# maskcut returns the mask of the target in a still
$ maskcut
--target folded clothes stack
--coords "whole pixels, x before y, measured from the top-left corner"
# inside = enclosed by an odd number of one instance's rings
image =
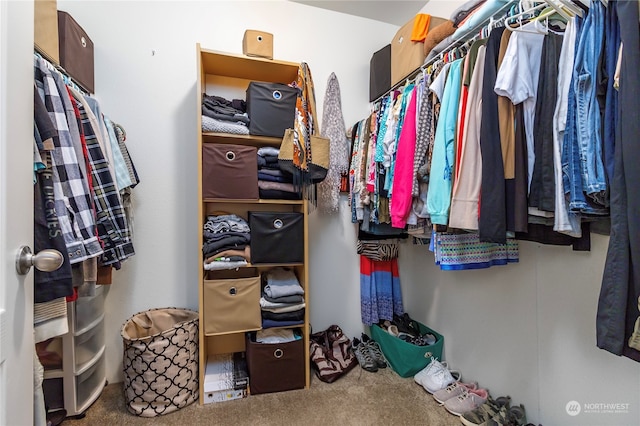
[[[263,275],[264,286],[260,302],[262,317],[262,327],[266,328],[296,325],[304,323],[305,309],[304,290],[300,284],[293,270],[281,267],[277,267],[270,270]]]
[[[293,184],[293,176],[289,173],[281,170],[278,161],[279,148],[273,147],[261,147],[258,151],[258,181],[259,195],[261,199],[301,199],[301,194],[295,188]]]
[[[248,127],[249,119],[246,110],[246,103],[244,100],[236,99],[230,101],[224,98],[219,96],[203,94],[202,107],[202,131],[207,132],[238,134],[249,135]]]
[[[245,219],[233,214],[226,215],[209,215],[204,225],[203,235],[204,239],[203,247],[204,263],[204,269],[209,270],[232,269],[247,265],[250,258],[250,229]]]

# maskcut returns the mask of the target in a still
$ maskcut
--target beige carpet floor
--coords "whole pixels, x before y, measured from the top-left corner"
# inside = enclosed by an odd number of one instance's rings
[[[456,426],[461,425],[459,418],[449,413],[441,406],[419,385],[411,378],[402,378],[388,368],[371,373],[357,367],[333,384],[323,383],[313,376],[310,389],[249,396],[243,399],[200,406],[199,401],[173,413],[158,417],[148,418],[137,417],[127,411],[121,383],[109,384],[98,399],[87,411],[82,419],[66,419],[62,424],[66,426],[105,425],[189,425],[253,425],[257,426],[276,425],[381,425],[390,426],[403,425]]]

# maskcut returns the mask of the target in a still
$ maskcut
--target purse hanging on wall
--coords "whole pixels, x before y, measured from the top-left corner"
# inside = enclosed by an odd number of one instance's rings
[[[320,136],[316,113],[315,97],[311,73],[307,64],[303,62],[299,67],[297,83],[300,90],[296,104],[294,127],[286,130],[281,145],[278,157],[280,168],[285,171],[292,173],[294,177],[294,186],[300,188],[323,181],[326,177],[329,165],[329,139]]]

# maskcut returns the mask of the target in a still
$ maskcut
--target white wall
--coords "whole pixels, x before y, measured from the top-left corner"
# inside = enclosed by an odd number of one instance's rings
[[[368,70],[371,54],[390,41],[398,27],[289,2],[275,1],[223,1],[209,2],[147,1],[141,2],[59,1],[59,9],[69,11],[95,42],[96,90],[106,112],[127,129],[127,143],[143,182],[135,190],[135,246],[138,253],[117,272],[107,298],[108,380],[121,381],[121,325],[131,314],[154,307],[177,306],[197,309],[197,274],[199,250],[194,244],[201,227],[196,223],[196,68],[195,43],[216,50],[240,53],[244,29],[260,29],[275,34],[274,58],[308,62],[313,73],[318,104],[322,104],[327,76],[334,70],[341,85],[344,119],[348,127],[368,114]],[[510,394],[516,403],[524,403],[531,422],[557,425],[640,424],[640,365],[595,348],[595,322],[596,306],[607,243],[606,237],[593,236],[591,253],[576,253],[567,248],[521,242],[520,264],[475,271],[443,272],[433,265],[433,257],[424,246],[401,247],[400,270],[406,310],[415,318],[445,335],[445,355],[452,366],[461,370],[465,379],[478,381],[495,395]],[[312,326],[317,330],[339,323],[351,337],[362,333],[359,305],[359,264],[355,249],[355,232],[344,197],[339,215],[327,216],[314,212],[310,220],[311,289],[310,293]],[[564,407],[571,400],[587,403],[629,403],[627,414],[584,414],[570,418]],[[422,11],[446,17],[463,1],[430,1]]]

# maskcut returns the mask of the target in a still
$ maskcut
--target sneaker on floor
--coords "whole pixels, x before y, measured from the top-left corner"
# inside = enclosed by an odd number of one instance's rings
[[[433,393],[433,398],[442,405],[447,400],[460,395],[464,393],[469,389],[477,389],[477,382],[465,383],[455,381],[444,389],[442,389]]]
[[[484,426],[509,426],[513,425],[509,422],[508,415],[508,408],[503,406],[500,409],[497,414],[481,425]]]
[[[379,344],[379,343],[372,339],[366,334],[362,332],[362,343],[366,346],[375,362],[378,368],[386,368],[388,364]]]
[[[464,413],[460,418],[462,423],[467,426],[477,426],[481,425],[484,426],[496,415],[504,405],[508,410],[510,403],[510,396],[499,397],[494,400],[491,396],[488,396],[486,402],[479,407],[471,411]]]
[[[485,403],[488,397],[488,392],[484,389],[477,389],[473,390],[470,390],[459,396],[447,400],[444,404],[446,410],[455,415],[461,416],[465,413],[473,410]]]
[[[431,362],[414,376],[414,380],[424,388],[427,392],[431,393],[444,388],[456,380],[454,380],[448,370],[446,362],[441,362],[432,356]],[[452,379],[446,384],[442,385],[442,382],[447,381],[442,377],[448,375]],[[436,380],[440,385],[436,385]]]
[[[520,405],[510,407],[508,411],[508,420],[510,425],[518,426],[522,426],[527,424],[525,411],[524,407],[521,403]]]
[[[633,349],[640,351],[640,315],[636,320],[634,326],[634,330],[628,340],[628,346]],[[640,311],[640,296],[638,299],[638,308]]]
[[[360,366],[363,369],[370,372],[377,372],[378,368],[376,363],[371,354],[367,346],[357,338],[354,338],[352,342],[353,351]]]
[[[449,371],[452,376],[456,382],[461,382],[462,380],[462,376],[460,371],[458,370],[452,370],[450,369]]]
[[[426,375],[423,382],[423,386],[428,393],[432,394],[440,390],[445,389],[449,385],[455,382],[456,380],[453,376],[448,368],[443,366],[444,367],[436,371],[432,371],[431,373]]]
[[[424,368],[414,375],[415,382],[424,387],[423,383],[427,375],[434,371],[439,370],[446,367],[446,362],[440,363],[436,358],[432,357],[430,363]]]

